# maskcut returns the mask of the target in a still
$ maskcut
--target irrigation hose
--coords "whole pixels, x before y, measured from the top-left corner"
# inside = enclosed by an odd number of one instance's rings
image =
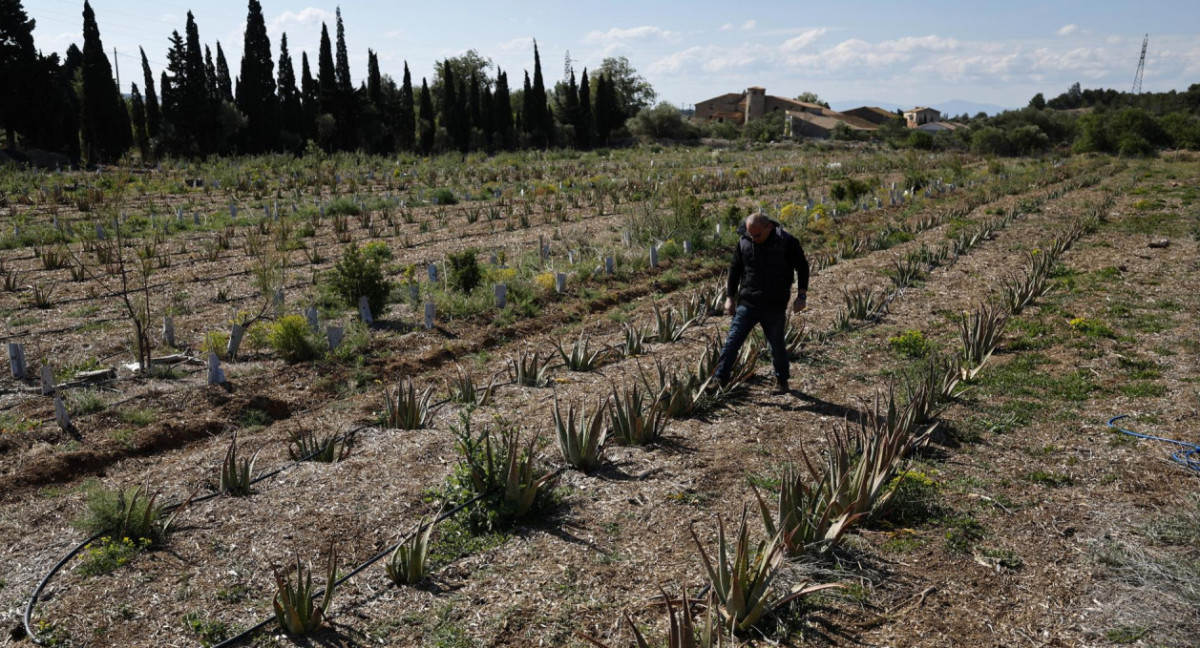
[[[463,503],[443,513],[430,523],[420,525],[412,532],[357,567],[333,583],[332,587],[337,587],[375,563],[394,552],[397,548],[425,529],[447,519],[467,507],[484,498],[497,493],[497,491],[488,491],[476,495]],[[233,637],[213,646],[212,648],[228,648],[236,645],[258,632],[276,619],[276,615],[272,614],[252,627]],[[321,589],[312,595],[312,601],[324,595],[325,589]]]
[[[1189,443],[1162,437],[1135,432],[1118,426],[1116,422],[1130,416],[1126,414],[1113,417],[1106,425],[1122,433],[1137,438],[1172,444],[1181,447],[1170,455],[1173,461],[1200,475],[1200,444]]]
[[[80,543],[76,546],[54,565],[38,584],[30,598],[23,615],[23,625],[26,633],[33,643],[39,645],[45,645],[43,640],[34,632],[31,620],[34,608],[41,594],[56,574],[74,557],[88,545],[108,533],[106,530],[95,534]],[[296,461],[261,475],[251,481],[250,484],[254,484],[279,474],[284,471],[310,459],[320,453],[319,449]],[[216,492],[197,498],[189,498],[184,501],[164,506],[161,511],[165,513],[174,511],[182,506],[189,504],[196,504],[221,496],[223,492]],[[359,426],[341,435],[340,440],[344,441],[369,426]]]

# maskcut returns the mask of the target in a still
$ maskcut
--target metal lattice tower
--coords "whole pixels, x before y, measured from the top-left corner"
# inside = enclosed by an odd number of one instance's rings
[[[1145,64],[1145,59],[1148,42],[1148,34],[1146,34],[1143,43],[1139,61],[1132,90],[1133,95],[1140,94],[1142,90],[1142,83]]]

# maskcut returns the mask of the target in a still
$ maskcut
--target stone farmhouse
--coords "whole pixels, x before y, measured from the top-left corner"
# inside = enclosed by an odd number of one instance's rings
[[[817,104],[766,94],[765,88],[756,86],[739,93],[730,93],[699,102],[695,106],[694,119],[706,121],[728,122],[740,125],[773,112],[785,112],[785,124],[788,132],[797,137],[829,138],[839,124],[856,131],[873,131],[881,123],[861,116],[838,112]],[[864,107],[856,110],[874,111],[891,115],[879,108]]]
[[[932,133],[943,131],[953,131],[964,126],[960,124],[942,120],[940,111],[932,108],[922,107],[917,107],[904,112],[907,128],[916,129]]]

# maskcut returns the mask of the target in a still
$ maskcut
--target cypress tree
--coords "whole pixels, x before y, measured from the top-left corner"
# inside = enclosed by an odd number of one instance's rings
[[[397,137],[397,146],[404,151],[412,151],[415,147],[415,105],[410,71],[405,60],[402,83],[398,105],[396,129]]]
[[[533,116],[534,110],[534,100],[531,82],[527,69],[525,72],[522,96],[522,103],[521,118],[522,130],[528,137],[530,144],[532,144],[536,122]]]
[[[205,72],[206,88],[211,98],[219,99],[217,92],[217,86],[215,66],[213,60],[211,50],[208,45],[204,45],[205,61]]]
[[[470,129],[482,128],[483,121],[481,112],[482,108],[481,104],[480,87],[481,83],[477,73],[473,72],[468,84],[468,120]]]
[[[326,25],[323,22],[318,57],[318,75],[320,112],[325,113],[334,113],[334,100],[337,89],[331,43]]]
[[[576,144],[577,148],[586,150],[591,148],[592,142],[591,132],[592,126],[590,86],[588,73],[586,67],[583,71],[579,87],[578,108],[578,115],[575,121],[576,135]]]
[[[423,77],[419,98],[419,116],[418,114],[419,134],[418,141],[420,152],[425,155],[432,153],[435,139],[435,118],[432,99],[426,79]]]
[[[288,49],[286,32],[281,35],[277,86],[280,111],[280,130],[290,134],[298,140],[302,137],[302,107],[300,94],[296,86],[296,82],[293,63]]]
[[[16,131],[30,128],[39,114],[51,106],[41,106],[21,94],[17,89],[28,89],[40,79],[39,60],[32,33],[37,22],[28,18],[19,0],[2,0],[0,4],[0,87],[5,89],[0,95],[0,125],[4,127],[6,147],[16,149]]]
[[[149,137],[147,129],[147,122],[144,101],[136,83],[132,83],[131,93],[131,104],[133,135],[134,143],[138,148],[143,162],[149,161]]]
[[[219,95],[222,100],[230,103],[234,102],[232,82],[228,65],[223,50],[219,41],[217,41],[216,68],[217,84]]]
[[[143,49],[139,47],[145,87],[145,121],[149,138],[153,139],[159,137],[161,126],[161,113],[150,67]],[[220,51],[218,48],[218,56]]]
[[[317,82],[313,79],[306,51],[302,53],[302,61],[301,92],[302,109],[301,124],[299,133],[305,141],[315,138],[315,126],[317,117],[320,113],[320,96]]]
[[[458,89],[449,59],[443,61],[442,88],[438,110],[438,116],[437,123],[447,131],[451,141],[451,146],[462,148],[461,135],[459,119]]]
[[[382,83],[377,54],[372,50],[368,49],[368,63],[367,98],[369,103],[377,108],[382,108],[383,103],[382,90]]]
[[[83,145],[83,152],[88,162],[101,162],[118,159],[125,151],[131,134],[123,101],[114,82],[111,65],[104,51],[94,13],[89,2],[85,0],[83,14],[84,22],[83,29],[84,43],[81,70],[81,138]]]
[[[270,44],[260,3],[256,0],[249,0],[249,7],[244,38],[244,51],[241,63],[237,97],[237,106],[247,119],[245,142],[247,152],[256,153],[270,150],[275,146],[279,126],[274,73]]]
[[[336,82],[338,91],[345,94],[353,93],[353,88],[346,44],[344,26],[339,6],[336,11],[337,45],[336,74]]]
[[[509,149],[513,147],[514,140],[513,133],[513,119],[511,99],[508,83],[507,73],[498,69],[495,95],[493,105],[493,114],[494,130],[498,146],[503,149]]]
[[[535,39],[534,44],[534,52],[535,60],[531,102],[532,114],[526,116],[532,124],[531,132],[534,134],[534,145],[544,147],[553,142],[553,118],[549,110],[540,61],[540,55]]]
[[[216,116],[215,106],[211,100],[212,94],[209,90],[198,31],[193,14],[189,10],[187,14],[184,56],[185,83],[181,90],[181,100],[184,104],[185,123],[176,123],[177,128],[185,128],[190,132],[198,154],[204,156],[214,151]]]

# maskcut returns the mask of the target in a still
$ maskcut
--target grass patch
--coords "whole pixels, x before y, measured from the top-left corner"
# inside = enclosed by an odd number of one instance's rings
[[[153,408],[137,408],[139,409],[124,410],[120,411],[119,416],[122,421],[128,424],[138,427],[144,427],[154,422],[158,416],[158,411]]]
[[[1122,394],[1129,398],[1159,398],[1164,396],[1169,392],[1166,386],[1156,382],[1144,381],[1136,381],[1121,385],[1119,389]]]
[[[127,564],[135,557],[147,549],[152,543],[151,539],[146,537],[135,539],[125,537],[115,540],[106,536],[101,538],[96,542],[90,543],[84,547],[80,563],[76,570],[80,574],[84,576],[94,576],[109,573]]]

